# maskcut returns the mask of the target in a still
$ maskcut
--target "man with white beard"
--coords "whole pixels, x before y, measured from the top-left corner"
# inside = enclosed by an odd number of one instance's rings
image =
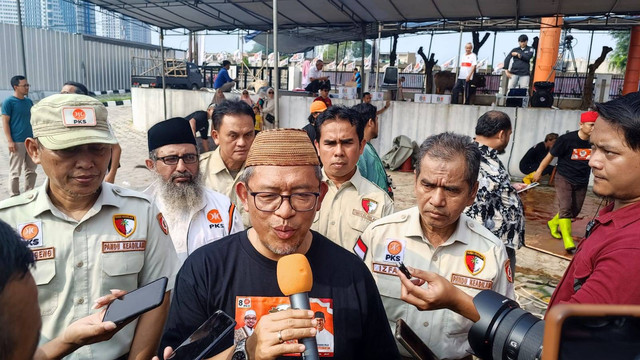
[[[180,261],[184,262],[187,256],[201,246],[231,234],[244,230],[241,218],[235,206],[226,195],[204,188],[199,171],[199,157],[194,136],[188,122],[182,118],[172,118],[156,124],[148,130],[148,139],[149,157],[146,161],[147,168],[155,174],[156,180],[144,192],[154,198],[156,204],[166,219],[166,223],[162,223],[162,217],[157,218],[163,230],[170,234]]]

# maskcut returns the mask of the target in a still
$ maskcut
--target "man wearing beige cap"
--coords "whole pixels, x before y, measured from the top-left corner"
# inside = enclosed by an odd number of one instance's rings
[[[255,137],[255,116],[251,107],[245,102],[241,100],[228,100],[217,105],[213,111],[212,118],[212,138],[218,147],[213,151],[202,154],[200,158],[200,171],[203,175],[206,187],[228,196],[238,207],[242,216],[242,220],[245,227],[250,227],[249,217],[244,212],[240,203],[235,194],[234,187],[243,172],[248,152]]]
[[[42,321],[40,344],[57,337],[73,320],[87,316],[92,312],[92,304],[111,289],[133,290],[164,276],[170,278],[163,304],[124,327],[108,341],[81,348],[72,355],[71,359],[120,359],[149,358],[156,349],[169,304],[169,297],[177,267],[177,259],[162,216],[145,195],[103,182],[115,140],[107,123],[107,110],[99,101],[84,95],[58,94],[45,98],[33,107],[31,119],[34,138],[28,138],[25,143],[28,153],[35,163],[41,165],[48,178],[41,187],[0,203],[0,218],[15,228],[32,251],[36,260],[36,266],[32,271],[38,289]]]
[[[358,170],[357,163],[365,147],[364,130],[364,122],[360,121],[360,116],[355,110],[340,106],[333,106],[325,111],[318,117],[316,125],[317,137],[315,144],[323,166],[323,181],[328,187],[328,192],[322,203],[322,207],[315,217],[312,228],[346,249],[352,250],[362,258],[359,249],[359,236],[370,223],[393,212],[393,201],[386,192],[376,185],[362,176]]]
[[[303,344],[290,341],[315,336],[317,332],[314,311],[322,311],[326,314],[325,327],[332,330],[335,335],[334,347],[322,353],[335,359],[396,359],[398,355],[377,289],[370,273],[361,261],[320,234],[309,230],[327,188],[322,178],[317,156],[305,132],[293,129],[266,130],[258,134],[248,154],[245,171],[236,187],[236,191],[251,219],[252,228],[203,246],[187,258],[176,280],[176,286],[161,348],[178,346],[195,330],[217,310],[222,310],[240,322],[249,309],[255,310],[259,322],[250,336],[233,346],[233,333],[229,334],[217,350],[220,359],[275,359],[284,354],[299,353],[304,350]],[[313,274],[313,287],[309,293],[311,310],[278,310],[289,304],[289,299],[280,291],[276,277],[277,261],[282,257],[293,253],[304,254],[308,260]]]

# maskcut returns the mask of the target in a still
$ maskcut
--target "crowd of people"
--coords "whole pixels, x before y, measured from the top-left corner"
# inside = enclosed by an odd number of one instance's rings
[[[504,113],[492,109],[478,118],[474,137],[448,132],[429,136],[421,143],[415,168],[415,207],[395,212],[390,180],[371,141],[378,136],[379,110],[367,100],[351,108],[326,102],[322,94],[310,107],[309,124],[304,129],[256,128],[256,117],[269,124],[269,106],[273,106],[273,88],[257,104],[245,93],[239,100],[226,100],[221,90],[207,110],[158,122],[147,131],[148,157],[146,164],[155,181],[142,193],[107,183],[107,175],[120,161],[113,156],[118,141],[110,127],[106,108],[76,85],[33,105],[26,96],[29,87],[25,78],[13,78],[14,96],[2,106],[5,134],[16,169],[42,167],[47,179],[36,189],[34,173],[28,171],[25,191],[0,202],[0,321],[0,359],[85,359],[138,359],[165,358],[219,309],[236,319],[236,329],[208,354],[216,359],[274,359],[306,350],[301,338],[316,337],[320,354],[338,359],[393,359],[410,356],[394,339],[395,322],[403,318],[440,359],[470,359],[467,331],[479,317],[471,299],[482,290],[492,290],[513,299],[516,251],[524,242],[524,211],[517,191],[527,185],[514,183],[497,155],[505,151],[513,132],[512,120]],[[548,224],[553,237],[562,237],[569,252],[577,246],[564,235],[584,200],[584,170],[593,169],[595,194],[608,198],[608,203],[593,221],[549,304],[570,303],[640,304],[640,287],[633,285],[637,266],[640,190],[634,183],[640,175],[640,93],[633,93],[599,105],[580,119],[580,130],[558,137],[536,169],[531,179],[538,182],[553,157],[558,157],[556,180],[559,212]],[[102,322],[103,308],[116,298],[161,277],[168,278],[163,304],[126,323]],[[278,287],[277,261],[289,254],[305,254],[313,274],[309,310],[294,309]],[[211,137],[216,149],[200,154],[195,136],[198,131],[204,141]],[[13,192],[21,173],[12,166],[10,187]],[[400,262],[406,264],[413,278],[409,279],[399,269]],[[314,81],[323,82],[322,74],[316,71]]]

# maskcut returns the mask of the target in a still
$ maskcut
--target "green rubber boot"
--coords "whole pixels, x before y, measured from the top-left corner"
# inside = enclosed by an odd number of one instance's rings
[[[571,219],[567,218],[559,218],[558,221],[565,249],[567,252],[572,253],[575,249],[575,245],[571,233],[572,226],[571,223]]]
[[[557,213],[552,219],[547,222],[549,228],[551,233],[551,236],[557,239],[561,239],[562,235],[558,232],[559,220],[559,214]]]

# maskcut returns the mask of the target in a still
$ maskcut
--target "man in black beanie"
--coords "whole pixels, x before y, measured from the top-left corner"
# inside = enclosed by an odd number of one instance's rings
[[[157,123],[148,130],[148,139],[149,157],[146,161],[147,168],[155,174],[156,180],[144,192],[152,196],[167,222],[164,227],[170,234],[181,263],[198,247],[244,229],[241,218],[234,205],[227,196],[203,187],[199,169],[199,157],[196,146],[196,141],[189,123],[183,118],[176,117]]]

